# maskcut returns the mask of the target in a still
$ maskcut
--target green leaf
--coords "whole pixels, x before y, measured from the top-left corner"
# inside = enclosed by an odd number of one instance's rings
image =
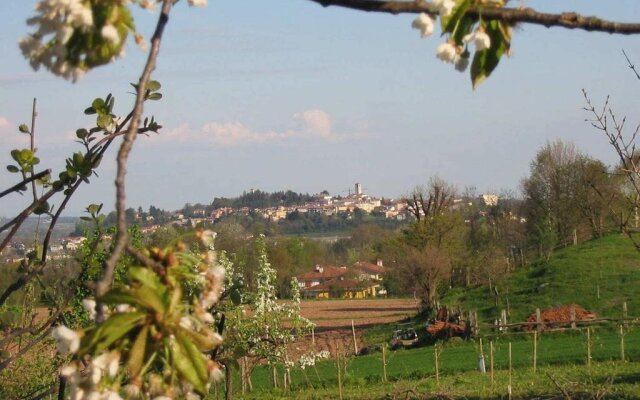
[[[145,318],[147,314],[142,312],[131,312],[129,313],[119,313],[111,315],[104,323],[98,326],[87,335],[81,339],[80,354],[85,354],[89,352],[96,354],[101,352],[106,349],[112,344],[123,337],[141,321]]]
[[[96,112],[100,113],[104,113],[108,111],[107,105],[104,100],[100,98],[96,98],[92,103],[92,107]]]
[[[456,28],[458,22],[465,14],[470,5],[471,1],[469,0],[463,0],[459,1],[453,9],[451,14],[449,16],[440,18],[441,22],[442,32],[443,36],[446,33],[453,33]]]
[[[108,114],[100,114],[97,119],[97,124],[100,128],[105,129],[107,129],[111,124],[113,120],[113,118]]]
[[[166,287],[162,283],[159,276],[155,272],[148,268],[136,266],[129,268],[129,277],[145,286],[157,291],[162,294],[166,293]]]
[[[489,36],[491,40],[491,47],[481,51],[477,51],[474,56],[471,67],[471,74],[472,84],[474,89],[488,77],[497,66],[502,56],[507,53],[510,47],[510,38],[511,32],[509,26],[502,26],[501,22],[493,20],[484,26],[485,31]]]
[[[129,290],[125,289],[113,289],[103,296],[99,298],[99,302],[108,305],[128,304],[134,306],[138,306],[138,300],[135,296],[131,294]]]
[[[208,380],[208,371],[204,357],[202,353],[194,344],[190,339],[180,334],[178,331],[176,334],[177,339],[181,342],[182,346],[186,351],[194,366],[199,377],[205,384]]]
[[[161,88],[161,84],[157,81],[153,80],[150,80],[147,84],[147,90],[154,92],[160,89]]]
[[[164,314],[167,309],[167,305],[163,295],[157,291],[146,286],[142,286],[135,289],[130,290],[130,294],[136,298],[137,304],[145,308],[154,310],[159,313]]]
[[[176,369],[181,377],[192,385],[197,393],[203,396],[206,396],[206,380],[202,380],[198,371],[199,368],[194,365],[199,361],[191,359],[189,352],[184,348],[180,340],[171,340],[170,345],[171,355]],[[200,362],[205,362],[201,357]]]
[[[88,115],[92,115],[97,113],[96,112],[95,108],[91,107],[89,107],[84,110],[84,114]]]
[[[7,165],[7,167],[6,167],[9,172],[15,173],[19,172],[19,168],[14,165]]]
[[[128,363],[129,372],[132,377],[136,377],[140,372],[143,364],[145,352],[149,326],[145,325],[139,332],[131,349],[129,354]]]
[[[23,133],[29,134],[31,132],[26,124],[21,124],[18,129],[19,129],[20,132]]]
[[[473,27],[477,20],[476,18],[466,15],[459,20],[454,32],[451,36],[455,43],[461,46],[464,44],[463,41],[464,36],[470,33]]]
[[[163,94],[155,92],[157,93],[150,93],[147,97],[148,100],[156,101],[161,99]]]
[[[49,203],[45,201],[45,202],[40,203],[33,211],[33,214],[37,215],[41,215],[46,213],[49,211],[50,207]]]
[[[89,132],[85,129],[79,129],[77,130],[76,131],[76,135],[79,139],[83,139],[87,137],[89,134]]]

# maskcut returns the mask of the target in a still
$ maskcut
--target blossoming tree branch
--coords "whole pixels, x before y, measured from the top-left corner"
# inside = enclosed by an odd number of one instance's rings
[[[558,27],[616,34],[640,34],[640,23],[623,23],[604,20],[598,17],[587,17],[574,12],[568,12],[557,14],[542,13],[531,8],[507,7],[508,0],[434,0],[430,1],[420,0],[411,1],[349,0],[310,0],[325,7],[336,6],[363,11],[397,14],[402,13],[415,13],[419,14],[412,26],[420,31],[421,37],[429,37],[433,32],[435,23],[439,18],[445,42],[438,46],[436,56],[444,62],[452,64],[457,71],[464,72],[471,63],[470,75],[474,88],[489,76],[497,66],[502,56],[509,55],[512,36],[512,27],[519,23],[525,23],[550,27]]]

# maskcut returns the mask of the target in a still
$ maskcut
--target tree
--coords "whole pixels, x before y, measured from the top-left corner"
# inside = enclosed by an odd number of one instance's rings
[[[611,226],[613,221],[610,217],[620,197],[620,190],[617,182],[602,163],[580,153],[574,145],[557,141],[545,145],[537,154],[531,165],[531,175],[523,181],[523,190],[525,194],[525,209],[529,232],[540,250],[540,254],[548,257],[551,251],[557,243],[563,244],[574,242],[578,236],[599,237]]]

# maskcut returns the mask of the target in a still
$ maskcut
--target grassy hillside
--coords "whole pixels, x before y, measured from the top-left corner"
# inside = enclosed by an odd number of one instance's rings
[[[622,305],[626,300],[629,316],[640,316],[640,254],[627,237],[619,234],[613,234],[606,237],[556,251],[548,262],[538,261],[528,267],[518,270],[509,276],[497,282],[498,297],[486,286],[453,290],[443,299],[443,303],[452,306],[459,306],[464,310],[476,310],[480,319],[486,322],[492,321],[500,316],[500,310],[509,308],[510,313],[509,323],[522,321],[538,307],[542,309],[563,304],[576,303],[589,310],[595,311],[599,316],[617,317],[622,315]]]

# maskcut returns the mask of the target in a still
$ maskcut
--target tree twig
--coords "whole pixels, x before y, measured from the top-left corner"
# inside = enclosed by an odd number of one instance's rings
[[[137,87],[136,101],[129,126],[119,150],[117,158],[116,195],[117,228],[114,249],[105,263],[102,277],[96,286],[96,298],[102,297],[111,287],[117,262],[126,246],[128,239],[125,208],[126,204],[125,181],[128,157],[138,132],[141,116],[143,112],[148,82],[155,67],[165,26],[168,22],[170,11],[174,0],[164,0],[159,18],[151,42],[151,49]],[[98,307],[98,321],[102,318],[103,307]]]
[[[547,27],[561,27],[569,29],[577,29],[615,34],[640,34],[640,23],[624,23],[606,20],[593,16],[584,16],[574,12],[566,12],[557,14],[543,13],[531,8],[512,8],[483,6],[485,7],[470,7],[465,14],[477,18],[481,17],[485,20],[499,20],[509,24],[525,23]],[[438,14],[427,1],[421,0],[411,2],[395,0],[386,1],[372,0],[308,0],[319,4],[324,7],[335,6],[369,12],[377,12],[393,14],[408,13],[427,13],[433,15]]]
[[[44,177],[51,174],[51,169],[47,169],[34,175],[28,177],[19,183],[1,192],[0,193],[0,199],[6,195],[16,191],[20,188],[27,184],[36,180]]]

